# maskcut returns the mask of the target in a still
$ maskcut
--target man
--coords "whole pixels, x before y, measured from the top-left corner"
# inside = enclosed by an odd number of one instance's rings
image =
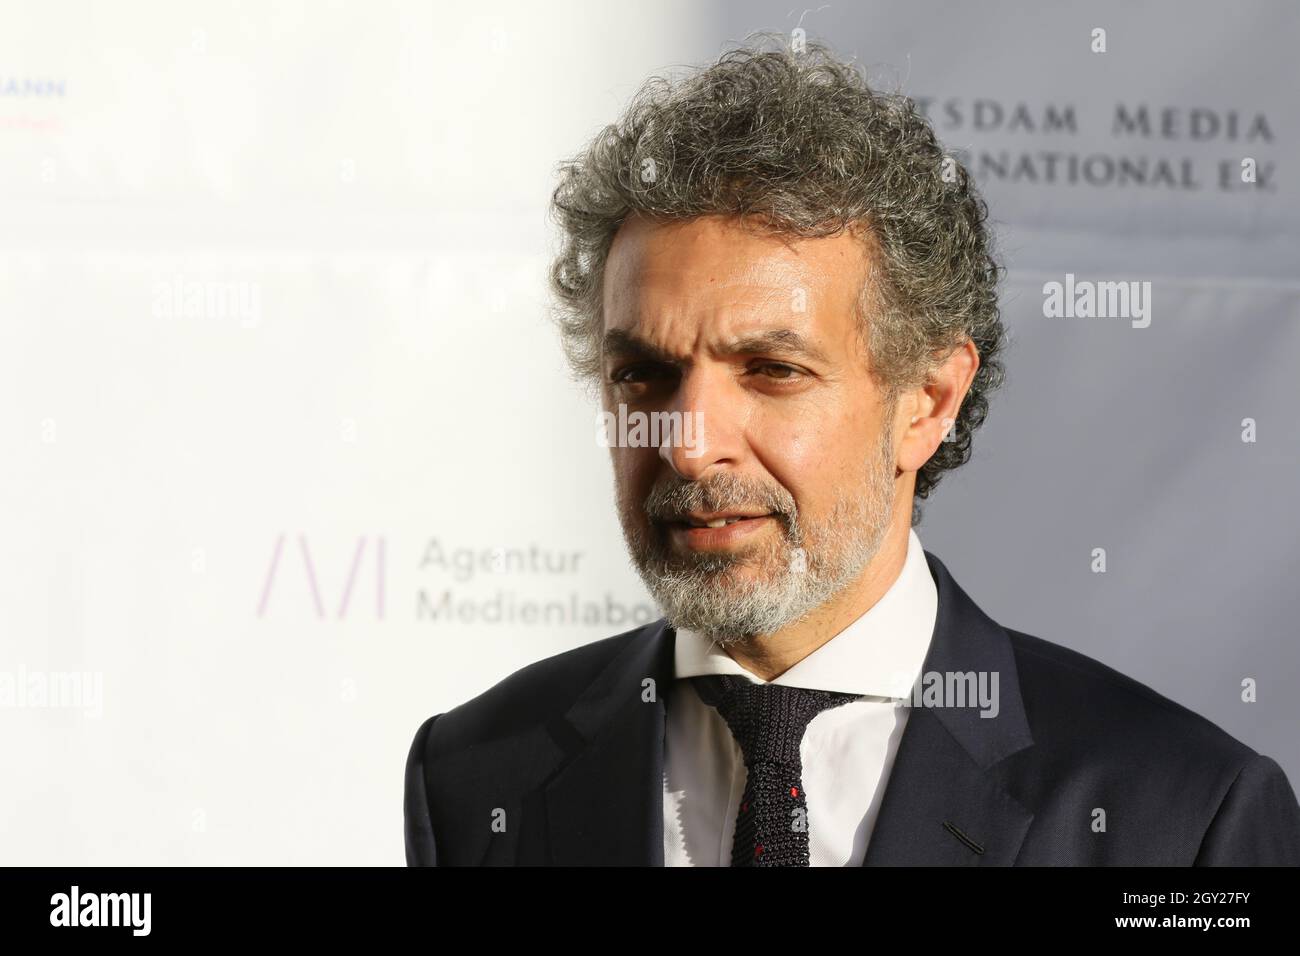
[[[680,84],[647,86],[625,117],[565,168],[553,205],[566,240],[552,271],[566,353],[579,374],[600,385],[603,411],[655,415],[673,426],[657,444],[610,442],[620,518],[632,560],[665,619],[534,663],[418,728],[406,766],[406,851],[408,864],[789,865],[1300,864],[1300,807],[1280,767],[1195,714],[1086,656],[1002,627],[984,615],[916,536],[919,508],[945,471],[963,463],[1001,375],[1002,330],[984,205],[963,168],[946,157],[910,101],[869,90],[858,73],[814,43],[801,51],[738,49]]]

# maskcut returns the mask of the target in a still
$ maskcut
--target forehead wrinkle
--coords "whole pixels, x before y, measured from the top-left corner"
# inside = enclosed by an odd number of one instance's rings
[[[642,346],[636,351],[683,366],[703,345],[713,354],[732,355],[746,351],[789,351],[778,338],[761,343],[767,347],[753,348],[760,336],[770,335],[778,323],[804,338],[805,354],[826,362],[826,354],[811,342],[808,318],[832,291],[825,286],[848,265],[850,250],[808,246],[831,255],[808,255],[806,250],[786,247],[788,255],[752,255],[726,260],[715,254],[699,256],[683,252],[683,242],[656,246],[654,234],[630,247],[610,291],[615,314],[606,314],[620,324],[624,334],[602,342],[602,356],[608,358],[617,344]],[[794,317],[791,300],[796,289],[804,289],[809,300],[802,321]],[[664,346],[679,329],[692,337],[685,354]],[[722,341],[717,330],[727,330],[739,324],[759,326],[751,329],[739,329]]]

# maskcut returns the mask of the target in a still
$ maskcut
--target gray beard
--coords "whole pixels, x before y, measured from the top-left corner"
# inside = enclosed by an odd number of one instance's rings
[[[643,509],[650,517],[677,509],[714,511],[756,505],[775,511],[784,533],[758,550],[733,555],[721,553],[676,554],[662,526],[652,523],[649,537],[626,521],[627,503],[620,499],[620,515],[633,564],[672,628],[694,631],[724,646],[783,629],[807,616],[857,580],[878,551],[888,526],[893,505],[895,473],[891,435],[888,428],[869,467],[865,488],[841,491],[829,519],[812,526],[800,521],[792,497],[783,488],[753,484],[727,472],[705,483],[683,482],[652,492]],[[762,573],[748,578],[735,573],[744,567],[759,568]]]

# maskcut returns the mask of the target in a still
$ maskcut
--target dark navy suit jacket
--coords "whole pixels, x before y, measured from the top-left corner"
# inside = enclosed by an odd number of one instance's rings
[[[925,552],[938,592],[937,620],[923,672],[999,672],[1000,707],[996,717],[981,717],[979,707],[914,707],[909,715],[863,865],[1300,865],[1300,805],[1281,767],[1196,714],[1089,657],[996,624],[961,590],[939,559]],[[466,703],[424,721],[409,750],[405,779],[405,848],[407,865],[663,865],[662,784],[666,710],[673,685],[674,631],[661,621],[530,664]]]

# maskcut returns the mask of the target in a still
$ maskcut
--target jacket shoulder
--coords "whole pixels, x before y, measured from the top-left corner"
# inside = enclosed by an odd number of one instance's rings
[[[487,820],[489,812],[505,811],[512,820],[525,811],[518,796],[543,782],[560,756],[551,727],[600,674],[631,646],[661,624],[653,623],[556,654],[518,669],[469,700],[425,720],[417,730],[408,754],[405,782],[405,821],[407,863],[422,865],[456,865],[481,863],[494,845],[487,826],[466,828],[465,820]]]
[[[455,750],[521,734],[564,714],[576,698],[629,646],[660,626],[662,622],[652,622],[621,634],[597,640],[536,661],[514,671],[474,697],[438,715],[435,725],[430,727],[428,745],[431,753]]]
[[[1035,744],[1067,754],[1073,747],[1112,754],[1119,759],[1181,763],[1194,756],[1202,762],[1200,766],[1233,776],[1260,754],[1207,718],[1096,659],[1066,647],[1026,633],[1004,628],[1013,647],[1022,695]]]
[[[1300,805],[1280,764],[1241,742],[1212,721],[1095,659],[1044,639],[1005,629],[1013,647],[1022,699],[1034,746],[1011,757],[1005,767],[1024,803],[1035,807],[1052,839],[1024,860],[1040,863],[1059,859],[1059,845],[1070,845],[1075,861],[1140,864],[1261,865],[1300,865]],[[1100,842],[1092,831],[1075,825],[1105,808],[1110,839]]]

